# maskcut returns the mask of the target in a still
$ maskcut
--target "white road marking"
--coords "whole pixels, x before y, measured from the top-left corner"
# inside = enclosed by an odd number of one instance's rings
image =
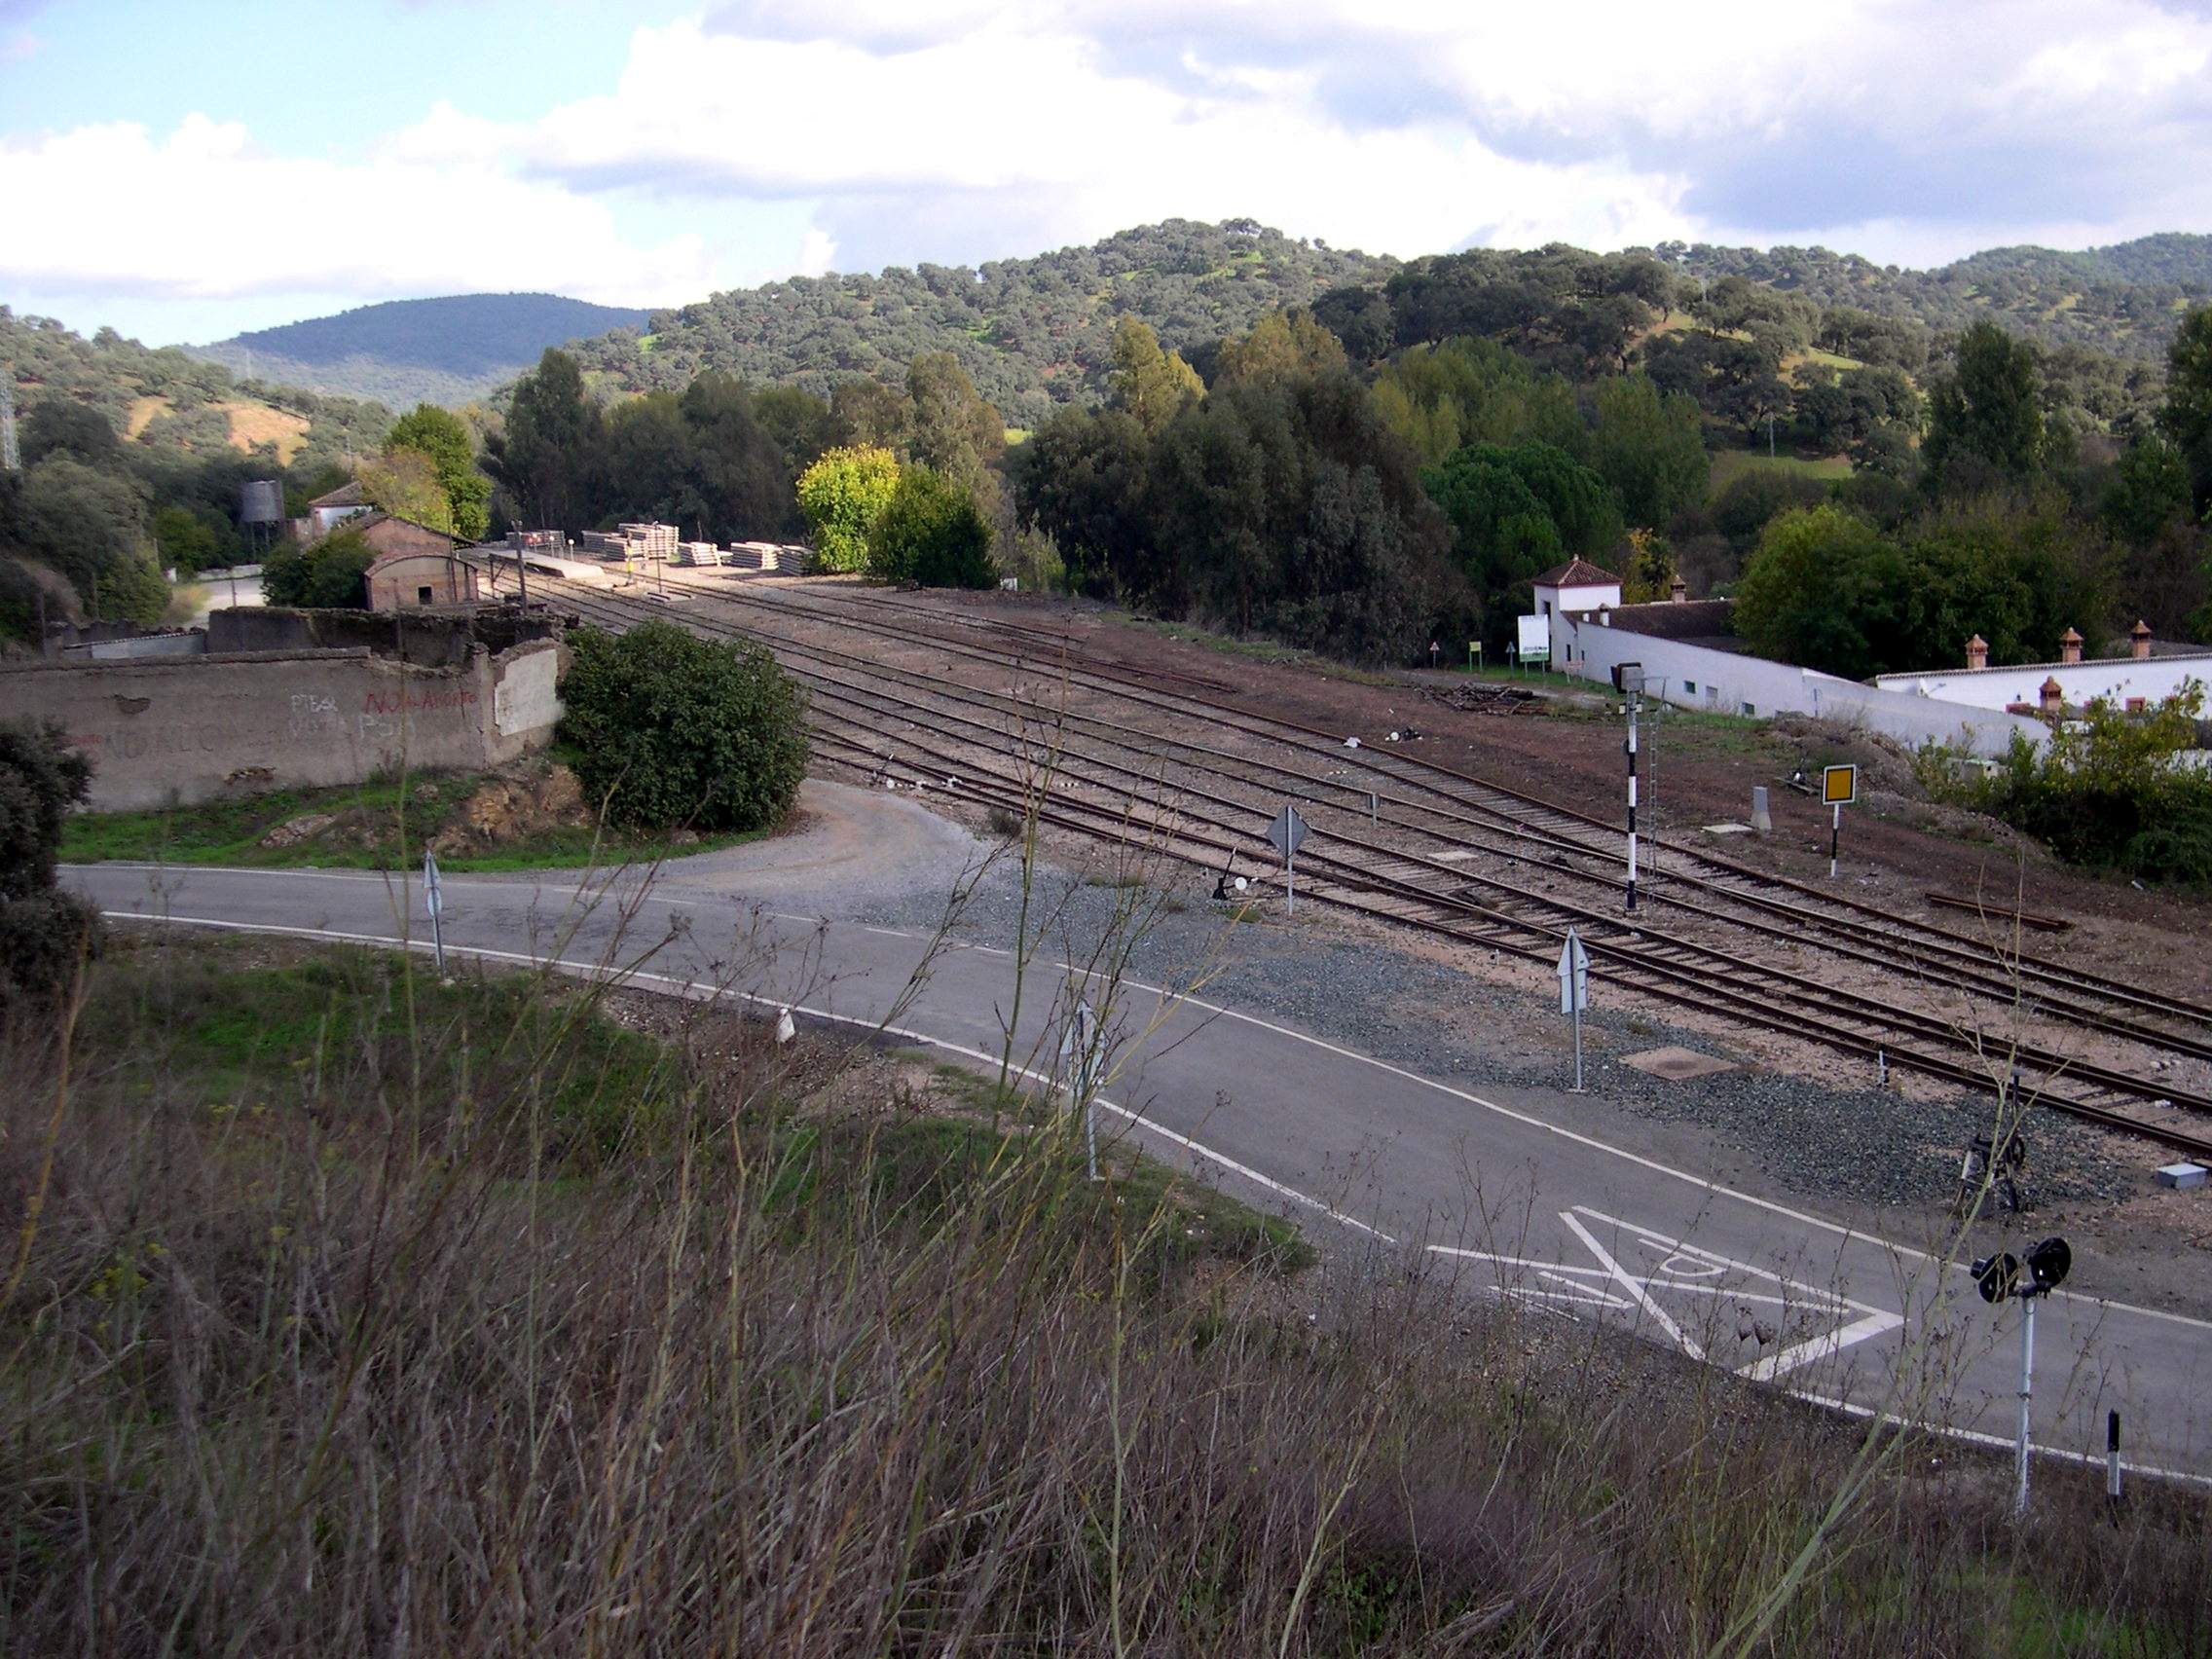
[[[1736,1374],[1762,1382],[1903,1326],[1901,1315],[1669,1236],[1582,1205],[1559,1212],[1561,1220],[1592,1255],[1597,1267],[1552,1263],[1436,1244],[1426,1246],[1433,1253],[1530,1270],[1550,1287],[1499,1284],[1499,1292],[1526,1303],[1544,1301],[1602,1306],[1622,1311],[1641,1306],[1691,1358],[1706,1359],[1703,1347],[1662,1308],[1657,1295],[1704,1297],[1802,1312],[1810,1310],[1838,1321],[1835,1327],[1738,1368]],[[1584,1219],[1609,1227],[1664,1255],[1650,1275],[1633,1274],[1601,1243]],[[1774,1289],[1750,1289],[1726,1280],[1732,1272]]]
[[[1692,1359],[1702,1360],[1706,1357],[1702,1346],[1686,1334],[1647,1292],[1643,1281],[1628,1273],[1577,1218],[1569,1211],[1561,1213],[1561,1219],[1581,1240],[1596,1258],[1608,1276],[1653,1318]]]

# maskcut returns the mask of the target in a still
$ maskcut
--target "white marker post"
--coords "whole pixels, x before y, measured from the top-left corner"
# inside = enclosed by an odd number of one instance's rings
[[[1557,971],[1561,986],[1561,1011],[1571,1017],[1574,1072],[1570,1092],[1579,1094],[1587,1091],[1584,1086],[1582,1031],[1582,1014],[1587,1002],[1588,956],[1577,931],[1569,927],[1558,960]]]
[[[1626,874],[1626,910],[1633,915],[1637,906],[1638,866],[1638,768],[1639,737],[1638,726],[1641,699],[1646,682],[1641,663],[1620,663],[1613,670],[1614,683],[1624,697],[1627,725],[1625,752],[1627,764]]]
[[[425,849],[424,874],[426,906],[432,929],[435,965],[441,980],[446,977],[446,967],[442,944],[442,890],[440,874],[433,851]]]
[[[1062,1059],[1073,1061],[1071,1089],[1074,1095],[1076,1109],[1082,1116],[1086,1146],[1088,1179],[1094,1181],[1099,1179],[1096,1146],[1093,1065],[1095,1023],[1093,1013],[1087,1001],[1078,999],[1063,1032],[1061,1047]]]
[[[1295,852],[1307,835],[1309,828],[1293,804],[1286,804],[1268,828],[1267,838],[1284,858],[1286,876],[1286,914],[1295,915]]]

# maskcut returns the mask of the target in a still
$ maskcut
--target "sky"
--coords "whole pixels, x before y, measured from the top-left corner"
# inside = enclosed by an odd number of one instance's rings
[[[1356,0],[714,0],[688,10],[609,0],[0,0],[0,304],[157,343],[198,342],[382,300],[478,291],[547,290],[610,304],[664,306],[796,274],[1019,257],[1167,217],[1256,218],[1290,234],[1401,257],[1476,245],[1824,244],[1889,263],[1928,266],[2007,242],[2088,247],[2161,230],[2212,231],[2212,0],[1678,0],[1674,4]]]

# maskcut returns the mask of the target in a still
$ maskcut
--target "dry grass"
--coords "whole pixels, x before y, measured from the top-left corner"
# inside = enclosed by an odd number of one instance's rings
[[[1709,1650],[1774,1582],[1823,1509],[1852,1450],[1834,1422],[1584,1333],[1554,1343],[1380,1254],[1284,1281],[1272,1235],[1219,1248],[1131,1182],[1090,1187],[1061,1133],[1008,1134],[944,1114],[807,1112],[836,1058],[704,1010],[662,1038],[611,1027],[592,998],[523,978],[437,988],[392,958],[241,961],[202,943],[129,948],[99,971],[73,1045],[36,1027],[12,1032],[0,1100],[0,1226],[22,1245],[0,1310],[0,1649],[10,1652],[954,1654],[1690,1653]],[[2090,1481],[2046,1480],[2039,1527],[2011,1530],[2001,1477],[1920,1446],[1872,1488],[1758,1651],[1832,1654],[2212,1652],[2204,1509],[2153,1492],[2115,1521],[2091,1507]]]
[[[263,443],[274,443],[279,465],[289,465],[308,438],[310,424],[306,417],[263,403],[234,400],[216,404],[228,417],[230,445],[246,452]]]
[[[135,441],[157,416],[167,412],[173,408],[173,401],[166,396],[142,396],[132,400],[129,406],[124,435],[127,441]]]

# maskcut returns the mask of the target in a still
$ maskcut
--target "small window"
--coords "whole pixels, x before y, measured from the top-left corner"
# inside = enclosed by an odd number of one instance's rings
[[[1683,682],[1684,693],[1695,695],[1698,689],[1697,684],[1694,681],[1685,679]]]
[[[1755,709],[1752,703],[1745,702],[1740,705],[1742,716],[1749,718],[1755,718]]]

